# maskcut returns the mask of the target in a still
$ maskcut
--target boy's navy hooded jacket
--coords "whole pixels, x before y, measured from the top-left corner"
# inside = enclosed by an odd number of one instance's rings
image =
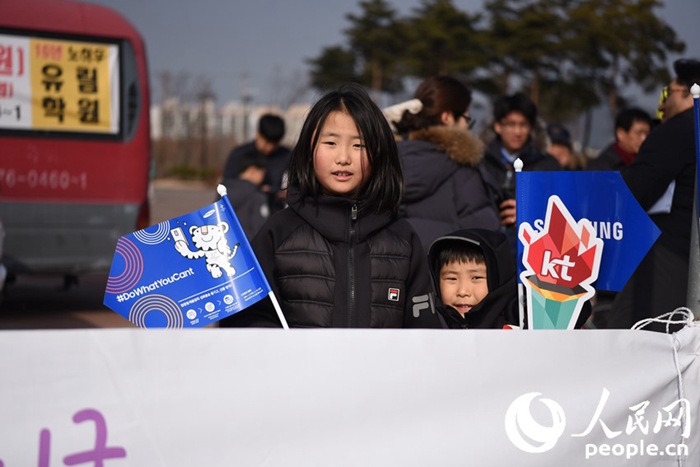
[[[519,319],[516,272],[515,265],[506,236],[500,232],[481,229],[458,230],[451,234],[439,238],[431,245],[428,253],[431,272],[438,298],[438,310],[444,317],[448,327],[456,329],[478,328],[503,328],[504,324],[518,325]],[[440,252],[448,245],[456,242],[468,242],[481,247],[485,258],[487,270],[487,281],[489,293],[481,302],[462,317],[454,308],[443,304],[441,300],[439,278],[440,268],[437,262]]]

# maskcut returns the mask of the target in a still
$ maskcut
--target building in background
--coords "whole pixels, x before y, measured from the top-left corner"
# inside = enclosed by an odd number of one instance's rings
[[[264,113],[274,113],[284,118],[287,128],[282,144],[291,148],[295,143],[311,104],[295,104],[283,111],[279,107],[263,106],[250,106],[247,102],[231,101],[217,108],[213,99],[205,99],[199,102],[182,102],[176,98],[171,98],[158,105],[152,106],[150,110],[154,165],[154,178],[174,176],[188,178],[218,179],[222,170],[229,151],[235,146],[253,139],[258,120]]]

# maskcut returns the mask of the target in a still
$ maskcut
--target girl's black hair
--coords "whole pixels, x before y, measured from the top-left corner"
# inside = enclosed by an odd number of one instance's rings
[[[323,191],[315,175],[313,162],[320,131],[331,112],[338,111],[346,113],[354,120],[366,149],[372,174],[355,195],[358,205],[358,210],[373,209],[377,212],[397,213],[403,194],[403,177],[396,145],[392,131],[384,115],[362,86],[354,83],[347,83],[321,97],[312,107],[303,125],[297,142],[292,151],[289,168],[289,184],[298,187],[301,197],[316,199]]]

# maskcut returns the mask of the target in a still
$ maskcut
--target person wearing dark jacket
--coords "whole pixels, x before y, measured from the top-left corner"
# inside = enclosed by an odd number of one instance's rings
[[[381,111],[360,85],[346,84],[322,97],[311,109],[292,154],[289,173],[288,208],[273,214],[251,244],[290,327],[413,328],[443,328],[444,324],[432,305],[432,289],[426,255],[418,237],[406,221],[396,218],[404,184],[393,134]],[[222,326],[281,326],[269,298],[222,321]]]
[[[652,122],[651,116],[641,108],[631,107],[620,111],[615,119],[614,130],[614,141],[602,150],[596,158],[588,160],[586,170],[593,171],[621,171],[629,166],[634,160],[641,146],[651,130]],[[608,320],[610,316],[609,311],[618,292],[598,290],[596,294],[596,313],[594,313],[594,322],[597,328],[609,328]]]
[[[494,198],[500,212],[501,229],[508,237],[514,258],[517,258],[517,234],[515,230],[516,215],[515,194],[515,173],[513,167],[514,161],[519,158],[523,163],[523,171],[554,171],[561,170],[559,163],[555,158],[536,149],[533,143],[532,132],[537,122],[537,107],[528,97],[521,93],[517,93],[509,96],[504,96],[496,100],[493,108],[494,118],[493,129],[497,137],[488,145],[481,164],[495,181],[500,190]]]
[[[266,157],[267,172],[261,188],[267,194],[270,212],[277,212],[285,207],[286,187],[286,178],[291,151],[281,143],[286,131],[284,120],[279,116],[272,114],[264,114],[259,119],[254,140],[236,147],[230,152],[224,167],[222,179],[232,179],[237,177],[240,160],[244,155],[252,153]]]
[[[399,121],[392,122],[399,132],[408,138],[397,142],[405,181],[405,193],[401,208],[402,213],[420,236],[424,248],[428,248],[435,239],[453,230],[477,227],[498,231],[500,224],[493,194],[499,190],[490,176],[479,167],[483,152],[483,143],[470,132],[468,127],[471,120],[468,111],[472,92],[463,83],[449,76],[435,76],[427,79],[417,88],[413,99],[419,101],[420,110],[404,111]]]
[[[439,238],[430,246],[428,254],[431,273],[436,291],[438,312],[442,314],[449,328],[454,329],[500,329],[507,325],[519,326],[519,318],[516,271],[506,236],[502,233],[481,229],[468,229],[454,232]]]
[[[587,166],[587,170],[598,171],[620,171],[630,165],[636,156],[642,144],[647,137],[651,130],[651,116],[643,110],[638,108],[629,108],[621,111],[617,116],[615,122],[615,142],[604,148],[596,158],[589,161]]]
[[[626,285],[614,300],[609,328],[628,328],[643,319],[656,317],[687,304],[689,261],[691,242],[691,227],[696,176],[696,163],[694,133],[693,98],[689,91],[693,83],[700,83],[700,60],[681,59],[673,63],[676,78],[669,85],[668,96],[659,108],[663,113],[663,121],[647,137],[633,162],[621,172],[623,179],[642,208],[646,210],[662,233],[639,265]]]

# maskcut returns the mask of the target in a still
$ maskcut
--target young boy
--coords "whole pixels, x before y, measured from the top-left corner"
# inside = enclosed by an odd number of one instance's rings
[[[449,328],[457,329],[480,328],[493,328],[500,329],[507,325],[518,325],[519,319],[515,263],[505,233],[480,229],[465,229],[439,238],[433,242],[428,251],[429,263],[438,298],[437,308],[444,318]]]
[[[433,242],[428,251],[429,265],[437,294],[436,308],[443,317],[448,327],[452,329],[500,329],[519,326],[519,314],[516,271],[515,265],[506,235],[500,231],[491,231],[477,228],[457,231],[439,238]],[[583,327],[591,314],[591,304],[587,300],[574,328],[579,329]],[[523,328],[527,328],[526,318]]]

